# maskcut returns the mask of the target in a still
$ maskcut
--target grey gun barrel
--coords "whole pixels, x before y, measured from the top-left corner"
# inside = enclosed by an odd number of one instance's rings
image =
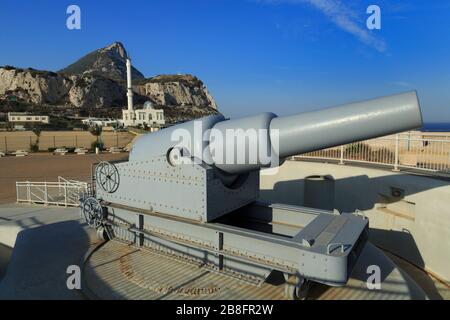
[[[283,161],[287,157],[322,149],[418,128],[422,126],[422,117],[416,91],[405,93],[333,107],[316,111],[281,117],[268,113],[256,116],[220,122],[213,126],[225,137],[221,154],[231,153],[236,156],[235,161],[225,161],[221,158],[213,157],[216,166],[227,173],[236,174],[264,167],[275,166]],[[249,129],[256,129],[260,131],[268,128],[268,137],[259,134],[257,143],[227,137],[226,130],[232,128],[243,128],[241,135]],[[258,154],[250,161],[237,161],[238,155],[251,149],[253,154]],[[268,148],[271,152],[269,164],[263,152]],[[221,147],[212,142],[213,149],[220,149]]]
[[[287,157],[322,149],[418,128],[422,126],[422,117],[416,91],[405,93],[333,107],[317,111],[301,113],[296,115],[279,117],[272,113],[264,113],[249,117],[227,120],[220,115],[211,116],[192,121],[147,135],[137,141],[130,156],[130,160],[144,160],[156,155],[169,154],[174,147],[184,149],[182,156],[197,158],[220,169],[223,173],[233,175],[278,165]],[[180,145],[178,137],[183,136],[185,132],[191,137],[189,142]]]
[[[416,91],[359,102],[343,105],[337,107],[299,114],[293,116],[274,118],[270,125],[270,131],[279,130],[279,149],[278,154],[281,158],[331,147],[418,128],[422,126],[422,117]]]

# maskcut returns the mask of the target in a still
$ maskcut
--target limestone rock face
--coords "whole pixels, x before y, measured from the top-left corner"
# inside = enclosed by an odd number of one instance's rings
[[[125,98],[126,92],[124,87],[120,85],[114,80],[102,77],[96,77],[88,75],[73,78],[74,82],[68,94],[70,104],[78,108],[94,108],[107,107],[117,105],[121,105],[125,103]]]
[[[93,51],[66,68],[58,72],[42,71],[31,69],[22,69],[9,66],[0,67],[0,102],[11,99],[33,105],[54,105],[77,108],[91,108],[125,107],[127,99],[126,94],[126,63],[127,53],[123,45],[117,41],[109,46]],[[169,120],[174,122],[187,120],[211,114],[218,113],[216,103],[201,80],[194,76],[188,74],[178,75],[161,75],[146,79],[137,69],[133,68],[132,73],[135,106],[139,108],[145,101],[151,101],[155,107],[163,108]]]
[[[0,99],[4,100],[13,97],[18,100],[26,103],[38,105],[48,104],[53,105],[72,106],[78,108],[93,108],[119,106],[125,103],[126,92],[124,86],[111,79],[100,76],[87,75],[66,77],[52,72],[7,68],[0,68]]]
[[[146,80],[143,84],[139,85],[138,92],[142,95],[149,97],[152,101],[158,105],[165,106],[183,106],[204,107],[208,107],[213,109],[217,109],[217,105],[213,97],[209,93],[205,85],[197,78],[191,75],[161,75]]]
[[[56,104],[64,100],[72,85],[72,81],[69,79],[56,73],[44,71],[39,71],[32,69],[18,69],[10,67],[2,67],[0,70],[0,99],[5,99],[10,96],[14,96],[19,99],[34,104]]]

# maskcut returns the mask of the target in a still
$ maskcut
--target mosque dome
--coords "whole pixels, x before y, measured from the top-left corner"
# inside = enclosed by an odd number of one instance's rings
[[[143,109],[153,109],[153,106],[151,101],[146,101],[143,106]]]

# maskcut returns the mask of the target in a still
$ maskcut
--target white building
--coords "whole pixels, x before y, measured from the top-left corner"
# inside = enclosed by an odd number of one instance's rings
[[[109,126],[113,126],[114,124],[118,124],[119,122],[118,120],[109,118],[97,118],[89,117],[91,118],[83,119],[82,122],[85,125],[91,126],[95,126],[94,125],[102,127]]]
[[[134,109],[133,104],[133,95],[131,79],[131,62],[129,58],[127,58],[127,86],[128,108],[123,111],[122,122],[125,127],[130,126],[146,125],[149,127],[157,128],[165,125],[164,111],[159,109],[154,109],[150,101],[145,103],[143,109]]]
[[[143,109],[129,110],[123,110],[123,122],[125,126],[129,126],[146,125],[150,127],[159,127],[165,125],[164,111],[159,109],[154,109],[151,102],[147,101],[144,105]]]
[[[12,123],[39,123],[48,124],[49,122],[49,116],[47,116],[32,114],[24,112],[9,112],[8,115],[8,121]]]

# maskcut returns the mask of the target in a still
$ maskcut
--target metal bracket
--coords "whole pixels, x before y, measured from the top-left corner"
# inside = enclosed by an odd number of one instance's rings
[[[345,253],[346,250],[351,248],[353,246],[349,244],[347,244],[347,245],[343,243],[331,243],[327,245],[327,254],[330,254],[335,249],[339,248],[341,249],[341,253]],[[332,249],[333,245],[334,247],[332,251]]]

